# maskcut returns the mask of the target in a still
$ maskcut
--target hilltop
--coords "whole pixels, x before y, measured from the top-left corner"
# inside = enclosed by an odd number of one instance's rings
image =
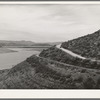
[[[91,34],[85,35],[87,36],[79,37],[79,38],[68,41],[62,43],[61,47],[65,48],[66,49],[71,50],[71,51],[84,57],[98,59],[100,59],[100,30],[97,31]]]

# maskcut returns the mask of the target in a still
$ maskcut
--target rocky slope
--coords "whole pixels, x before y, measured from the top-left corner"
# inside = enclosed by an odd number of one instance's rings
[[[61,46],[62,47],[66,49],[68,49],[72,51],[85,57],[91,58],[100,59],[100,30],[97,31],[91,34],[85,35],[87,36],[80,37],[76,39],[71,40],[67,42],[63,42]]]
[[[64,63],[78,66],[86,68],[95,69],[100,69],[100,61],[96,60],[98,61],[94,60],[94,61],[90,59],[81,59],[77,57],[75,57],[65,52],[60,49],[59,49],[55,46],[52,47],[42,51],[40,54],[40,56],[45,58],[60,62]]]
[[[93,89],[100,88],[100,71],[98,70],[96,70],[74,66],[62,63],[52,60],[41,57],[33,56],[32,56],[28,58],[23,62],[8,70],[6,70],[0,71],[0,88],[3,89]]]

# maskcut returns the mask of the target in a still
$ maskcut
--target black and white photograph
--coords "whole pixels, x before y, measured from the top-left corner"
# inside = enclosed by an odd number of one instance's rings
[[[68,90],[66,89],[72,90],[77,89],[75,90],[82,89],[100,89],[100,3],[98,4],[52,4],[44,3],[30,4],[24,3],[26,4],[11,4],[0,4],[0,89],[29,89],[34,90],[39,89],[43,90],[44,89],[53,89],[51,90],[57,89],[62,90],[60,89]]]

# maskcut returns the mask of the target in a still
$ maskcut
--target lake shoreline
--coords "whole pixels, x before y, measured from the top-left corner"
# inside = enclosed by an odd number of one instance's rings
[[[0,54],[9,53],[17,52],[19,51],[12,50],[8,48],[0,48]]]
[[[0,70],[9,69],[20,63],[25,60],[29,57],[33,55],[39,54],[41,52],[37,50],[38,51],[34,50],[29,49],[31,50],[27,49],[21,48],[0,48],[1,52],[0,50]]]

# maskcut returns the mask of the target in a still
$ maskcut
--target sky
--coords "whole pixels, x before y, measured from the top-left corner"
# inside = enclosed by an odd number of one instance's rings
[[[1,4],[0,7],[0,40],[15,40],[19,41],[20,40],[24,40],[36,42],[54,42],[67,41],[78,37],[83,36],[87,34],[90,34],[100,29],[100,5],[98,4],[79,4],[56,4],[58,5],[52,4],[36,4],[16,5],[5,5]]]

